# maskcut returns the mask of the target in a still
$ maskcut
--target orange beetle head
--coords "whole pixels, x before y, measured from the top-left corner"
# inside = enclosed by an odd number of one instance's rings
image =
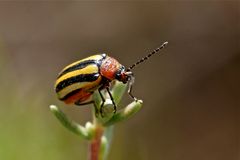
[[[115,79],[124,83],[126,83],[130,80],[133,75],[131,71],[126,71],[124,66],[120,64],[117,60],[109,56],[104,59],[100,67],[100,74],[104,77],[111,81]]]
[[[110,81],[114,80],[115,78],[116,80],[116,75],[121,67],[122,65],[115,59],[111,57],[107,56],[103,61],[100,67],[100,74],[104,77],[108,79]]]

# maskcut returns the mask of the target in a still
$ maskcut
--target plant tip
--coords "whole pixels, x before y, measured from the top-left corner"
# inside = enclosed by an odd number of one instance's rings
[[[141,100],[137,100],[138,103],[143,104],[143,101]]]
[[[53,111],[54,111],[58,110],[57,106],[53,105],[50,105],[49,108]]]

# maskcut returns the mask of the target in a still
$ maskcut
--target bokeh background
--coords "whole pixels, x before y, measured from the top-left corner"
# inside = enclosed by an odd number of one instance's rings
[[[57,74],[65,65],[93,54],[105,52],[119,60],[123,64],[128,66],[165,41],[169,41],[167,48],[150,60],[134,69],[135,76],[134,95],[144,100],[144,108],[133,118],[116,126],[109,159],[114,160],[225,160],[236,160],[240,158],[239,140],[240,74],[240,6],[239,1],[192,1],[128,2],[104,1],[94,2],[66,1],[54,2],[48,1],[0,2],[0,145],[0,160],[67,160],[87,159],[87,142],[66,130],[49,111],[49,104],[56,104],[73,119],[82,124],[91,119],[91,107],[82,107],[66,106],[57,100],[53,87]],[[132,100],[126,94],[122,103],[122,107]]]

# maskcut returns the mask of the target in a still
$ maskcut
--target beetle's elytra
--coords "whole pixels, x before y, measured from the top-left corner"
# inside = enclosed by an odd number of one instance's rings
[[[135,66],[141,63],[146,60],[151,56],[159,51],[166,46],[168,42],[164,42],[161,46],[150,53],[146,56],[135,63],[127,69],[115,59],[103,53],[103,54],[94,55],[84,59],[75,62],[65,67],[59,74],[55,84],[55,90],[57,94],[59,99],[63,101],[67,104],[71,104],[82,105],[92,103],[91,96],[95,90],[98,90],[100,95],[102,99],[102,104],[100,110],[101,115],[102,113],[102,107],[105,101],[103,96],[100,91],[103,89],[106,89],[113,103],[114,107],[114,112],[116,112],[116,106],[113,98],[109,90],[110,82],[114,80],[120,81],[124,83],[129,83],[129,88],[128,93],[134,100],[138,100],[131,93],[133,81],[134,79],[133,74],[131,71]]]

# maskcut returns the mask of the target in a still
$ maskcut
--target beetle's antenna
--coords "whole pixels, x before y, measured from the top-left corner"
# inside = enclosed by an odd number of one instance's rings
[[[127,71],[129,71],[133,69],[134,67],[143,62],[150,58],[150,57],[156,53],[157,53],[162,49],[169,43],[167,41],[165,42],[159,47],[154,50],[146,56],[142,58],[127,69]]]

